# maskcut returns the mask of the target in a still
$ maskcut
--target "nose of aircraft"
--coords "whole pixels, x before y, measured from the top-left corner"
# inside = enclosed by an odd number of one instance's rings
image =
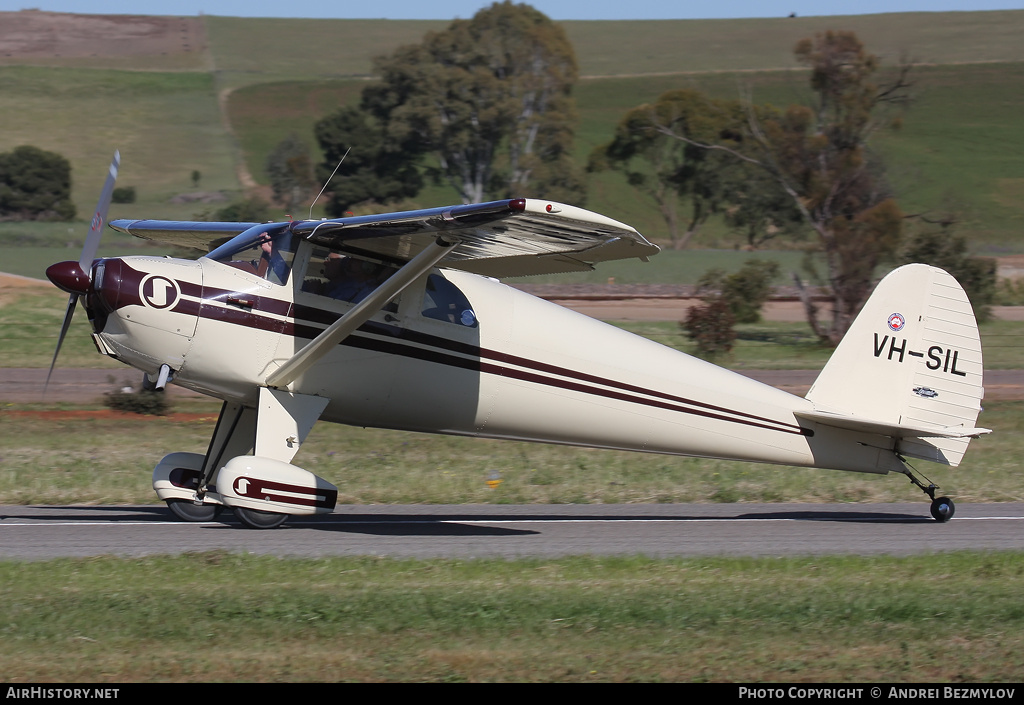
[[[71,261],[65,261],[49,266],[46,271],[47,278],[59,288],[68,293],[84,296],[88,294],[90,285],[90,276],[82,270],[79,262]]]

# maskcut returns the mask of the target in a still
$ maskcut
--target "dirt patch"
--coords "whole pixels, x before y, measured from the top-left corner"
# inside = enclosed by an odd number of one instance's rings
[[[206,51],[206,37],[201,18],[119,15],[83,15],[24,10],[17,12],[0,12],[0,57],[28,60],[32,59],[143,56],[183,54]]]
[[[224,193],[217,191],[199,191],[201,192],[182,193],[170,199],[170,202],[174,204],[199,203],[203,204],[220,203],[227,201],[227,197]]]
[[[144,415],[108,410],[3,410],[2,415],[7,418],[44,419],[49,421],[94,419],[101,420],[134,421],[153,421],[158,420],[180,422],[216,422],[218,414],[180,413],[174,413],[162,416]]]
[[[1024,255],[1012,255],[997,258],[997,277],[1017,280],[1016,279],[1024,278]]]
[[[34,290],[45,291],[56,291],[55,287],[48,281],[31,278],[12,274],[0,273],[0,306],[1,308],[17,298],[20,294]]]

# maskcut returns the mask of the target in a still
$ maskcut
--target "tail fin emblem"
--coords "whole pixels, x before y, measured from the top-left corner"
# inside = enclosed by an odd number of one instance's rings
[[[888,327],[894,331],[899,331],[905,326],[905,319],[900,313],[892,313],[888,319]]]

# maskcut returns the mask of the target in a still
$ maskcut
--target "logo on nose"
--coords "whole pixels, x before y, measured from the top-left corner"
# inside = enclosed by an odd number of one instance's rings
[[[140,298],[145,305],[152,308],[163,309],[172,307],[177,301],[180,296],[180,290],[176,282],[166,277],[159,275],[149,275],[142,280],[140,287]]]

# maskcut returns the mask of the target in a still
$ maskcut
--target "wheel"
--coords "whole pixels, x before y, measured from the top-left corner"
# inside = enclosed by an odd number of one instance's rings
[[[955,506],[953,501],[947,497],[941,497],[933,500],[930,509],[932,515],[935,520],[941,523],[947,522],[954,516],[955,510]]]
[[[253,529],[268,529],[277,528],[289,518],[288,514],[268,512],[240,507],[233,507],[233,512],[238,519],[245,527]]]
[[[191,522],[205,522],[214,520],[223,512],[224,506],[213,504],[206,504],[196,505],[192,501],[181,499],[167,499],[166,503],[171,512],[177,516],[180,520]]]

